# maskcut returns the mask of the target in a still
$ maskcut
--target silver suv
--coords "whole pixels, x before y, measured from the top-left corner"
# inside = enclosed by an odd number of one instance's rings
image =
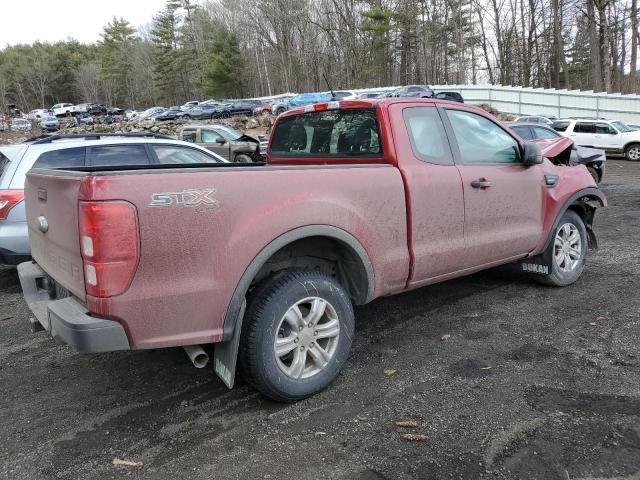
[[[21,262],[30,259],[30,249],[24,202],[24,185],[26,173],[33,167],[52,168],[65,168],[87,166],[102,166],[135,165],[212,163],[227,162],[222,157],[206,149],[190,143],[176,140],[169,136],[161,135],[131,133],[121,134],[52,135],[35,138],[18,145],[0,146],[0,264],[16,265]]]

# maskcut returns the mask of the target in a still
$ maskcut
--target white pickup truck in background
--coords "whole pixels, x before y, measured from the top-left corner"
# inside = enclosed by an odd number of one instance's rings
[[[572,139],[576,145],[598,148],[609,154],[623,154],[629,160],[640,161],[640,132],[620,121],[585,119],[562,119],[554,122],[552,128],[564,136]]]
[[[59,103],[52,106],[50,110],[55,116],[59,117],[63,116],[75,114],[75,106],[70,103]]]

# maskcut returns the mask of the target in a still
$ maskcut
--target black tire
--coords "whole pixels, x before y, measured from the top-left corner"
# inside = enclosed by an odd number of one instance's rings
[[[251,163],[253,162],[252,158],[248,155],[244,154],[238,154],[237,156],[236,154],[234,161],[237,163]]]
[[[285,270],[274,275],[261,283],[251,295],[243,324],[239,355],[241,371],[247,382],[256,389],[276,401],[291,402],[310,397],[327,387],[335,378],[346,361],[350,350],[354,329],[354,314],[351,301],[343,287],[333,278],[317,271],[301,270]],[[297,346],[290,351],[292,365],[298,355],[303,355],[304,374],[308,369],[317,369],[317,372],[305,378],[294,378],[285,371],[286,366],[275,353],[275,342],[282,337],[282,330],[290,325],[283,318],[296,304],[303,305],[299,310],[303,310],[305,300],[314,297],[326,302],[338,319],[339,333],[333,341],[332,355],[323,367],[318,367],[312,354],[323,339],[315,341],[318,345],[310,344],[304,354],[300,353]],[[294,335],[298,344],[303,345],[305,334],[313,335],[312,330],[327,321],[332,322],[325,311],[315,327],[311,321],[297,332],[290,328],[287,336]],[[306,319],[312,314],[308,309]]]
[[[535,279],[544,284],[558,287],[570,285],[578,280],[582,273],[586,263],[588,248],[588,238],[586,228],[582,219],[577,213],[572,210],[567,210],[562,216],[557,226],[554,230],[550,244],[547,248],[551,258],[551,265],[550,272],[545,275],[536,275]],[[563,268],[556,258],[556,252],[560,253],[560,247],[556,246],[556,240],[560,231],[565,225],[573,225],[580,237],[580,255],[576,260],[577,262],[574,268],[567,270]]]
[[[192,117],[189,115],[183,115],[182,118],[187,120],[191,120]]]
[[[279,115],[285,112],[286,110],[287,109],[283,106],[276,108],[276,115]]]
[[[625,157],[627,160],[634,161],[640,161],[640,143],[634,143],[627,145],[625,149]]]

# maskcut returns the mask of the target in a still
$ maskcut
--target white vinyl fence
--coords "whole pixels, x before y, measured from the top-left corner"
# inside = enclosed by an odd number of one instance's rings
[[[617,93],[611,94],[577,90],[563,90],[494,85],[432,85],[433,91],[453,91],[461,93],[467,103],[476,104],[487,103],[499,111],[519,115],[554,115],[559,118],[580,116],[612,119],[625,121],[630,124],[640,125],[640,95],[624,95]],[[398,87],[383,87],[379,88],[359,89],[353,91],[379,91],[393,89]],[[272,97],[264,97],[263,100],[274,99],[294,94],[284,94]]]
[[[640,95],[631,95],[596,93],[592,91],[547,89],[492,85],[443,85],[431,87],[436,91],[445,90],[460,92],[466,102],[474,104],[487,103],[499,111],[520,115],[554,115],[560,118],[581,116],[621,120],[631,124],[640,125]]]

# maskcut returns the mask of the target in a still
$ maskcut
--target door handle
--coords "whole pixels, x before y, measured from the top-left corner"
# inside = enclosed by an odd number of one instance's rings
[[[474,180],[471,183],[472,188],[476,188],[485,189],[490,187],[492,183],[488,181],[484,178],[480,178],[482,179]]]

